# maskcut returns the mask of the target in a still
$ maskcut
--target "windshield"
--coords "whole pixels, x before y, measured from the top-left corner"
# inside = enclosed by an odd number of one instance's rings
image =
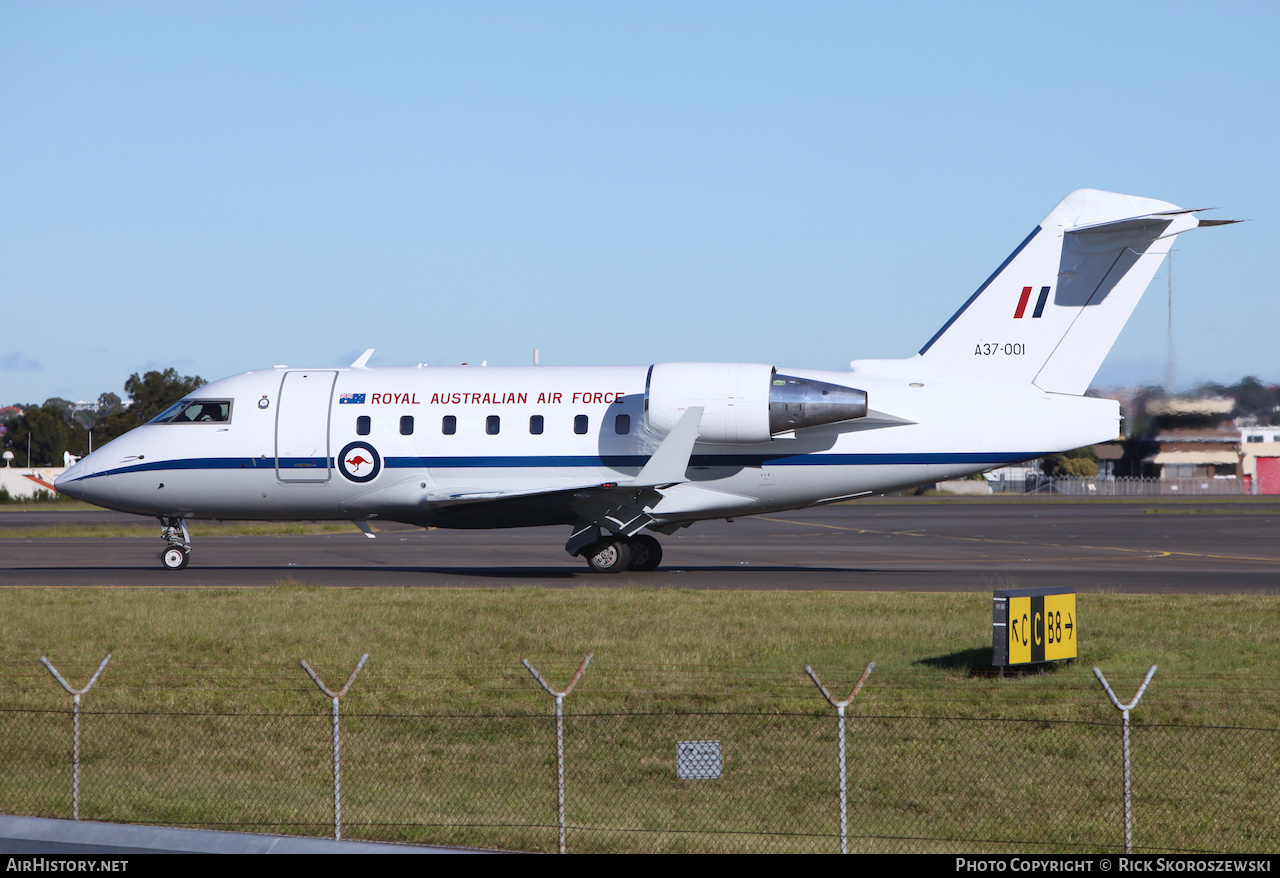
[[[226,423],[230,421],[232,400],[213,400],[187,399],[180,401],[152,419],[149,423],[207,423],[211,422]]]

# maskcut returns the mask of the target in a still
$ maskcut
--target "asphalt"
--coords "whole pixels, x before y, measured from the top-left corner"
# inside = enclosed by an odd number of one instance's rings
[[[138,825],[126,825],[87,821],[0,815],[0,851],[10,857],[58,857],[56,863],[7,860],[6,865],[11,871],[87,871],[98,870],[126,872],[132,864],[136,873],[141,863],[121,858],[137,854],[283,854],[331,855],[493,853],[479,850],[296,837]],[[97,858],[105,856],[118,858],[111,866]],[[91,866],[81,864],[97,860]]]
[[[371,541],[357,531],[299,536],[202,536],[200,522],[191,523],[193,550],[191,565],[178,573],[161,569],[159,527],[149,519],[106,512],[0,512],[0,586],[267,587],[290,581],[337,587],[645,586],[702,589],[808,589],[894,591],[987,591],[1001,587],[1068,586],[1079,592],[1102,590],[1138,593],[1280,593],[1280,504],[1265,498],[1232,502],[1170,503],[1153,500],[1123,504],[1096,500],[1005,503],[998,501],[869,501],[717,522],[705,522],[663,539],[664,564],[657,572],[597,575],[562,551],[567,528],[472,531],[423,530],[397,525],[377,525],[378,538]],[[9,537],[15,530],[59,523],[127,522],[154,525],[154,538]]]

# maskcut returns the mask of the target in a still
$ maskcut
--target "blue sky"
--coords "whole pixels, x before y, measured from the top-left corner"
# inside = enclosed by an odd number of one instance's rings
[[[612,364],[694,359],[842,369],[850,359],[913,354],[1067,191],[1086,186],[1149,196],[1256,222],[1186,234],[1173,255],[1178,384],[1280,374],[1268,327],[1280,325],[1268,234],[1278,200],[1279,6],[1267,3],[561,3],[25,3],[0,1],[0,404],[118,393],[130,372],[169,367],[211,379],[272,364],[343,365],[373,346],[373,365],[531,362],[536,347],[544,364]],[[1098,379],[1112,385],[1162,380],[1167,356],[1165,270],[1161,270]]]

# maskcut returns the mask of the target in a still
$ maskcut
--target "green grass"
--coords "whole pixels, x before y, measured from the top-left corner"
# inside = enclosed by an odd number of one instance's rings
[[[0,510],[10,511],[14,510],[39,509],[43,510],[74,509],[85,510],[98,508],[65,495],[41,488],[28,496],[16,497],[9,493],[7,489],[0,485]]]
[[[1089,669],[1099,663],[1122,700],[1131,697],[1150,663],[1161,667],[1135,714],[1137,844],[1148,849],[1274,850],[1279,843],[1274,776],[1280,760],[1280,701],[1272,690],[1280,667],[1280,598],[1252,595],[1188,596],[1079,595],[1081,660],[1045,674],[1001,681],[983,672],[991,644],[989,595],[690,591],[654,588],[332,589],[286,581],[274,589],[7,589],[0,592],[0,811],[61,816],[69,812],[69,699],[37,661],[46,654],[73,685],[83,685],[108,651],[114,658],[85,700],[82,817],[321,835],[330,830],[329,704],[297,665],[305,658],[331,688],[342,686],[363,651],[372,657],[342,702],[345,836],[547,850],[555,847],[553,701],[519,664],[527,656],[554,686],[565,686],[586,651],[596,656],[567,702],[570,850],[832,850],[835,714],[802,671],[810,663],[836,697],[844,697],[870,659],[877,667],[849,714],[854,850],[1000,851],[1112,849],[1119,837],[1118,720]],[[719,781],[679,781],[672,770],[676,740],[722,740],[725,774]]]
[[[54,496],[46,492],[31,498],[0,497],[0,515],[8,513],[18,513],[32,511],[48,512],[71,511],[102,511],[100,507],[60,494]]]
[[[1280,710],[1267,697],[1236,705],[1238,687],[1246,680],[1265,687],[1280,674],[1280,596],[1080,594],[1080,660],[1043,676],[1005,682],[970,672],[989,663],[990,597],[980,594],[696,591],[660,588],[331,589],[284,580],[272,589],[4,589],[0,599],[0,706],[55,706],[61,694],[48,688],[37,656],[46,654],[72,677],[87,676],[108,651],[116,656],[92,698],[103,709],[150,709],[159,705],[236,705],[249,709],[294,710],[306,706],[313,690],[296,663],[305,658],[327,678],[345,678],[363,651],[373,656],[349,698],[354,710],[537,711],[546,698],[519,664],[527,656],[553,682],[565,683],[588,650],[596,657],[570,702],[576,710],[826,709],[802,668],[810,663],[833,691],[850,688],[868,660],[878,666],[858,704],[895,713],[954,713],[987,716],[1014,709],[1053,719],[1080,719],[1082,706],[1099,701],[1091,664],[1116,677],[1116,691],[1135,686],[1150,663],[1162,668],[1144,704],[1151,721],[1274,724]],[[1230,689],[1229,710],[1220,705],[1215,690]]]

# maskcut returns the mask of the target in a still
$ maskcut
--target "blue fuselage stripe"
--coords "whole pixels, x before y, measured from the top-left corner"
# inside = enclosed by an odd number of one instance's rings
[[[1047,451],[1030,452],[922,453],[832,453],[791,455],[783,454],[694,454],[688,466],[700,467],[823,466],[952,465],[979,467],[1005,465],[1045,456]],[[508,468],[542,469],[576,467],[643,467],[650,458],[645,455],[577,455],[566,456],[387,457],[383,462],[388,469],[463,469]],[[278,468],[276,458],[251,458],[203,458],[150,461],[98,472],[81,478],[91,478],[128,473],[195,470],[270,470],[300,467],[325,468],[325,458],[280,459]],[[327,466],[335,465],[330,458]]]

